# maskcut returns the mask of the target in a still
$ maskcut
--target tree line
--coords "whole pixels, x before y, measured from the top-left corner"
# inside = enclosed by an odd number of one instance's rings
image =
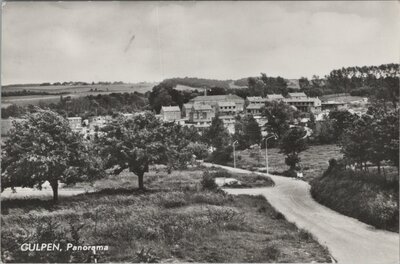
[[[91,116],[104,115],[115,115],[119,112],[133,112],[146,109],[148,105],[147,99],[143,94],[136,92],[132,93],[115,93],[107,94],[89,95],[84,97],[72,98],[69,96],[65,96],[61,95],[58,103],[45,104],[39,103],[39,107],[51,109],[65,117],[79,116],[85,119]],[[2,118],[17,117],[21,117],[25,114],[35,112],[35,107],[31,105],[25,106],[10,105],[8,108],[2,108],[1,114]]]

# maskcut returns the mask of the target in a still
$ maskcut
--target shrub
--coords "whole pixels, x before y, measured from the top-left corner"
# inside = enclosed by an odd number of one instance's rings
[[[167,193],[162,193],[159,199],[161,200],[159,202],[163,207],[168,208],[172,208],[179,207],[183,206],[187,204],[187,200],[184,193],[182,192],[171,192]]]
[[[218,189],[218,185],[215,182],[213,175],[211,175],[209,171],[205,171],[203,174],[202,180],[201,181],[201,185],[204,190],[214,190]]]
[[[194,193],[190,198],[193,203],[203,204],[218,205],[222,205],[226,203],[227,202],[232,200],[232,196],[228,195],[224,193],[208,192],[197,192],[199,193]]]
[[[347,170],[331,161],[330,166],[324,173],[323,177],[314,179],[311,183],[311,193],[315,200],[343,214],[354,217],[368,224],[370,224],[378,228],[382,228],[393,231],[398,231],[399,227],[399,200],[398,202],[399,193],[398,184],[387,182],[383,178],[378,175],[364,171],[357,171]]]
[[[274,245],[267,245],[263,251],[266,253],[264,253],[267,258],[269,262],[274,262],[279,258],[280,254],[280,250]]]

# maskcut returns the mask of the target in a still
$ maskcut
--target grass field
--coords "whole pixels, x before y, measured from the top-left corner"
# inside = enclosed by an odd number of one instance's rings
[[[8,86],[2,87],[2,92],[16,91],[20,91],[24,90],[31,91],[55,93],[68,93],[62,96],[81,97],[91,95],[103,94],[118,93],[124,93],[126,92],[131,93],[135,92],[144,93],[148,91],[151,91],[155,84],[156,83],[140,83],[136,84],[121,84],[99,85],[98,84],[92,85],[80,85],[76,86],[62,85],[56,86],[52,85],[48,86]],[[16,96],[2,97],[1,101],[2,107],[6,107],[11,104],[23,106],[31,104],[33,105],[37,105],[41,102],[48,104],[49,103],[55,103],[59,101],[60,95],[30,95],[28,96]]]
[[[306,181],[310,181],[316,177],[320,177],[324,171],[328,168],[330,158],[338,158],[342,156],[337,145],[317,145],[315,146],[310,146],[307,150],[300,153],[301,162],[303,166],[304,174],[304,178]],[[259,167],[265,167],[265,149],[261,149],[260,153],[252,153],[253,151],[249,150],[237,151],[237,166],[241,168],[253,170]],[[269,169],[270,173],[278,172],[282,172],[290,168],[285,163],[285,155],[279,152],[279,148],[270,148],[268,152]],[[230,162],[228,165],[233,166]]]
[[[328,251],[316,242],[308,232],[299,229],[293,224],[286,221],[283,215],[279,214],[262,196],[232,196],[219,191],[202,190],[200,183],[203,171],[196,169],[182,171],[175,171],[169,175],[164,172],[151,172],[145,175],[145,184],[149,191],[141,192],[136,190],[136,178],[132,173],[124,172],[119,176],[110,176],[93,184],[97,192],[62,198],[57,206],[53,206],[51,202],[37,200],[7,201],[2,203],[2,231],[1,236],[3,261],[10,262],[69,262],[86,262],[88,252],[37,252],[28,254],[20,251],[17,246],[23,241],[35,243],[39,241],[71,241],[76,244],[93,245],[109,245],[109,251],[98,251],[100,262],[221,262],[330,262]],[[135,254],[143,250],[150,253]]]
[[[351,103],[357,101],[359,101],[363,99],[363,97],[357,96],[353,96],[346,94],[333,94],[329,95],[325,95],[320,98],[323,101],[338,101],[347,103]]]

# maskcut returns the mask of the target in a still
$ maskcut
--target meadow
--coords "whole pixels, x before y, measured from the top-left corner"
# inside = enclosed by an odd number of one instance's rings
[[[332,144],[330,145],[312,145],[306,150],[300,153],[301,163],[303,167],[304,180],[310,181],[317,177],[320,177],[329,165],[329,160],[332,158],[341,158],[340,148],[336,145]],[[246,148],[246,150],[237,151],[237,166],[244,169],[255,170],[262,167],[265,168],[265,149],[261,149],[260,153]],[[285,155],[279,152],[279,148],[269,148],[268,152],[269,172],[273,174],[280,174],[290,168],[285,163]],[[227,165],[233,166],[232,161]]]
[[[173,171],[170,175],[163,171],[151,171],[145,175],[146,192],[137,190],[137,176],[125,171],[119,176],[109,176],[92,184],[95,192],[62,198],[57,206],[48,201],[36,200],[2,201],[2,261],[7,262],[86,262],[89,252],[44,252],[26,253],[19,251],[18,246],[25,241],[36,243],[50,241],[60,242],[62,246],[69,242],[79,245],[108,245],[109,251],[98,251],[98,262],[274,262],[330,262],[329,252],[322,246],[307,232],[286,221],[285,217],[274,209],[263,196],[231,196],[219,190],[207,190],[202,188],[203,169],[194,168],[182,171]],[[74,186],[79,189],[86,184]]]

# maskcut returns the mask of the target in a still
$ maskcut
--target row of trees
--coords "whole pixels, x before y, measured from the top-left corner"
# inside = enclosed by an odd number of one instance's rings
[[[344,130],[339,143],[342,151],[344,155],[344,159],[347,164],[355,165],[355,168],[367,170],[368,168],[368,162],[376,166],[380,175],[382,162],[388,162],[388,164],[396,166],[399,170],[399,111],[395,109],[388,111],[383,111],[383,109],[378,107],[372,107],[368,110],[367,114],[360,117],[356,117],[350,126]]]
[[[147,100],[143,94],[135,92],[133,93],[116,93],[106,94],[90,95],[83,97],[72,98],[69,96],[60,96],[60,102],[56,103],[46,104],[39,103],[39,107],[44,108],[48,108],[60,114],[65,117],[74,116],[79,116],[83,118],[88,118],[89,116],[104,115],[113,115],[119,112],[132,112],[140,110],[144,110],[147,108],[148,104]],[[35,107],[31,105],[25,106],[10,105],[8,108],[2,108],[1,114],[3,118],[16,117],[20,117],[26,113],[35,112]]]
[[[382,64],[384,65],[375,66],[350,67],[332,70],[329,74],[323,78],[315,76],[310,80],[304,77],[299,79],[299,83],[301,90],[305,92],[308,96],[321,96],[326,94],[341,93],[348,93],[354,96],[372,96],[390,101],[394,104],[396,104],[399,98],[399,86],[400,68],[399,64]]]
[[[144,173],[147,172],[150,164],[166,164],[170,170],[183,167],[190,161],[195,153],[200,156],[207,152],[207,146],[198,141],[200,137],[196,130],[171,123],[163,123],[150,112],[127,119],[120,117],[103,129],[103,135],[91,142],[83,140],[82,136],[72,131],[65,118],[50,110],[37,109],[35,113],[28,114],[23,121],[14,123],[14,127],[4,145],[2,149],[2,171],[1,184],[2,190],[8,187],[33,187],[40,188],[45,181],[49,182],[53,190],[53,198],[56,203],[58,196],[58,182],[69,184],[84,181],[91,181],[105,175],[105,170],[109,169],[117,174],[126,169],[138,175],[138,185],[140,189],[144,188],[143,179]]]

